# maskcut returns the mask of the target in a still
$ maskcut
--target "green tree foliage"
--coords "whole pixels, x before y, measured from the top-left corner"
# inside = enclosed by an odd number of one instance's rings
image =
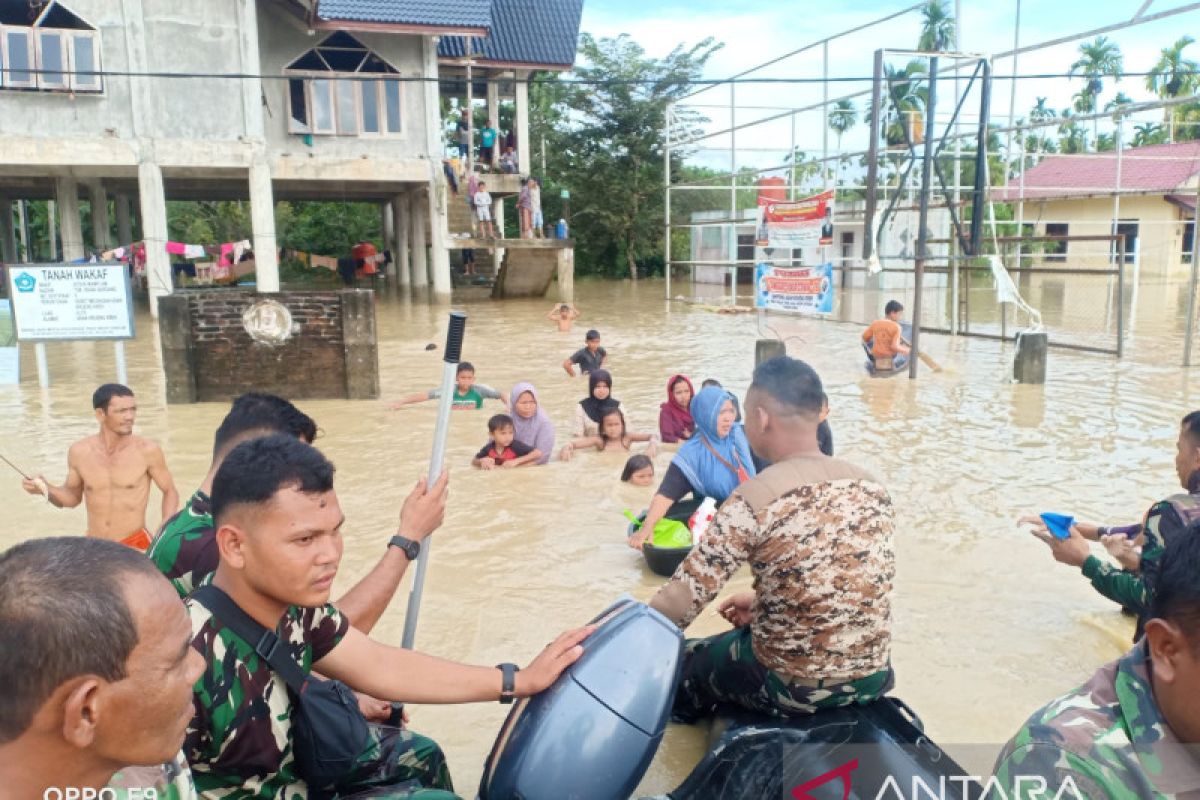
[[[922,31],[918,41],[917,49],[921,51],[934,52],[941,52],[949,50],[956,40],[955,20],[947,6],[947,0],[930,0],[922,9]]]
[[[552,80],[535,82],[531,106],[534,129],[546,137],[548,186],[552,198],[554,185],[571,191],[572,234],[577,244],[577,265],[583,273],[625,274],[634,279],[661,264],[664,191],[664,122],[669,104],[688,93],[710,57],[721,46],[709,38],[689,48],[681,44],[660,60],[652,58],[627,35],[597,39],[586,33],[581,36],[576,77],[584,83],[566,84]],[[672,123],[673,161],[680,164],[687,153],[686,141],[696,133],[700,117],[690,110],[676,109]],[[562,207],[557,203],[545,203],[551,215]]]
[[[1123,57],[1117,44],[1106,37],[1100,36],[1093,41],[1081,43],[1079,47],[1079,58],[1069,67],[1068,75],[1080,75],[1085,83],[1083,90],[1075,98],[1075,111],[1084,114],[1094,112],[1098,106],[1098,99],[1103,90],[1103,80],[1107,77],[1112,77],[1118,82],[1123,74]],[[1093,120],[1093,133],[1098,139],[1098,120]]]
[[[852,101],[848,99],[841,99],[836,102],[830,110],[828,116],[828,125],[837,137],[837,149],[841,151],[841,144],[843,135],[855,126],[857,119],[857,111]]]
[[[1170,46],[1161,50],[1160,57],[1146,78],[1146,88],[1164,100],[1191,94],[1200,86],[1200,66],[1194,61],[1183,57],[1183,50],[1196,41],[1193,37],[1185,35]],[[1167,141],[1174,142],[1176,137],[1175,123],[1183,109],[1179,107],[1166,107],[1164,111],[1164,122],[1167,127]],[[1185,138],[1195,138],[1194,134]]]

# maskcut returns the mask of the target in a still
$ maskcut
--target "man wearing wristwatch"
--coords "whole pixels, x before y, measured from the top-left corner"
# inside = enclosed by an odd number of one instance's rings
[[[1140,524],[1112,528],[1084,523],[1075,524],[1068,539],[1060,539],[1053,536],[1038,516],[1021,517],[1020,524],[1032,525],[1033,534],[1049,545],[1053,556],[1057,561],[1080,569],[1098,592],[1139,617],[1133,641],[1141,638],[1159,574],[1164,566],[1161,562],[1167,543],[1183,534],[1191,523],[1200,519],[1200,411],[1193,411],[1182,419],[1176,445],[1175,469],[1181,486],[1186,492],[1172,495],[1152,505]],[[1120,564],[1119,568],[1091,554],[1089,541],[1100,541]]]
[[[319,451],[291,436],[275,435],[242,442],[228,455],[213,479],[213,514],[221,560],[211,582],[259,625],[274,631],[301,668],[340,681],[356,691],[391,701],[426,703],[507,702],[546,690],[582,653],[581,642],[593,628],[582,628],[562,634],[522,670],[511,664],[472,666],[378,643],[350,625],[346,615],[328,600],[342,553],[341,527],[344,520],[333,485],[333,467]],[[199,791],[214,796],[304,797],[318,788],[339,797],[391,787],[421,788],[421,800],[454,797],[443,753],[434,741],[405,729],[375,726],[356,766],[329,787],[309,787],[292,744],[295,701],[280,676],[216,615],[194,598],[186,600],[193,628],[193,646],[206,664],[194,694],[194,713],[183,748]],[[419,554],[420,544],[405,526],[388,544],[395,557],[407,560]],[[236,742],[254,742],[254,747],[232,746]]]

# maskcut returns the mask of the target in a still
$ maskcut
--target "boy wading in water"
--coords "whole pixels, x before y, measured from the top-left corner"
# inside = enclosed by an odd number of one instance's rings
[[[77,442],[68,450],[68,473],[63,486],[52,486],[40,474],[34,479],[24,478],[21,485],[30,494],[47,496],[50,503],[58,508],[73,508],[84,502],[87,507],[87,536],[120,542],[143,552],[152,543],[144,521],[152,481],[162,493],[162,519],[167,520],[179,509],[179,498],[160,446],[155,442],[132,434],[138,405],[131,389],[119,384],[104,384],[93,393],[93,407],[100,431]]]

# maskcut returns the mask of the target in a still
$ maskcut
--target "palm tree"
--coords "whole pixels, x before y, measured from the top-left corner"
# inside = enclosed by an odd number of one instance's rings
[[[1080,56],[1070,67],[1068,75],[1079,74],[1085,81],[1083,92],[1091,96],[1090,108],[1093,112],[1098,103],[1098,98],[1103,90],[1103,78],[1111,76],[1118,81],[1123,73],[1123,59],[1118,45],[1102,35],[1093,41],[1081,43],[1079,47]],[[1094,131],[1098,137],[1098,120],[1094,120]],[[1076,105],[1077,110],[1081,105],[1078,101]]]
[[[1183,58],[1182,51],[1195,41],[1193,37],[1184,35],[1171,46],[1162,49],[1160,58],[1146,78],[1146,88],[1163,99],[1173,98],[1185,94],[1190,94],[1200,82],[1197,78],[1197,71],[1200,67],[1195,61]],[[1167,106],[1164,110],[1164,120],[1168,125],[1168,141],[1174,142],[1175,109]]]
[[[921,51],[932,52],[942,52],[948,50],[956,39],[956,22],[946,5],[946,0],[930,0],[922,10],[922,31],[916,48]]]
[[[1133,147],[1140,147],[1150,145],[1163,143],[1166,137],[1165,131],[1162,125],[1154,123],[1143,123],[1135,126],[1135,134],[1132,143]]]
[[[1087,147],[1086,130],[1080,127],[1078,122],[1074,120],[1071,109],[1063,109],[1061,116],[1062,121],[1059,126],[1060,140],[1060,152],[1067,154],[1072,154],[1085,152]]]
[[[1047,106],[1047,97],[1038,97],[1035,105],[1030,112],[1029,118],[1032,123],[1041,123],[1057,118],[1057,114]],[[1045,151],[1049,142],[1044,127],[1040,127],[1034,135],[1034,164],[1038,163],[1041,153]]]
[[[857,112],[852,101],[848,99],[842,99],[835,103],[828,116],[828,126],[837,135],[837,145],[839,152],[841,149],[842,136],[857,123]]]
[[[1118,92],[1117,95],[1104,106],[1104,111],[1108,111],[1119,112],[1122,107],[1133,103],[1133,100],[1122,92]]]

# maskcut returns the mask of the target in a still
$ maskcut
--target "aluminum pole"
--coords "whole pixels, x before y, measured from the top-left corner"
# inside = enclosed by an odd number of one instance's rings
[[[823,114],[822,137],[822,151],[823,189],[827,190],[830,188],[829,167],[829,71],[829,43],[827,39],[822,45],[823,55]]]
[[[738,260],[738,227],[737,204],[737,169],[736,146],[736,83],[730,83],[730,142],[731,206],[730,219],[732,220],[730,228],[729,258],[733,265],[729,269],[731,281],[731,299],[736,306],[738,271],[736,264]]]
[[[453,400],[457,367],[461,354],[467,316],[464,312],[450,312],[444,356],[444,365],[440,400],[427,481],[427,490],[432,489],[444,469],[444,456]],[[409,649],[413,647],[422,594],[431,551],[432,538],[426,537],[417,560],[416,571],[408,603],[402,640],[402,647]]]
[[[872,255],[874,247],[875,214],[877,201],[878,163],[880,128],[882,121],[882,101],[883,63],[884,51],[880,49],[875,51],[871,111],[871,128],[869,142],[865,206],[864,210],[865,230],[862,258],[866,261]]]
[[[672,234],[671,227],[671,126],[673,111],[673,103],[669,102],[666,106],[664,120],[664,249],[665,284],[666,301],[671,300],[671,238]]]
[[[1008,125],[1009,131],[1007,135],[1005,158],[1010,164],[1012,160],[1012,128],[1014,124],[1017,82],[1015,79],[1010,81],[1010,98],[1008,118]],[[1013,75],[1017,75],[1020,46],[1020,34],[1021,0],[1016,0],[1016,6],[1014,26],[1014,39],[1012,71]],[[1006,182],[1009,175],[1007,163],[1004,172]]]
[[[924,267],[928,252],[927,248],[928,232],[927,228],[935,142],[936,138],[934,130],[935,118],[938,57],[933,55],[930,60],[924,148],[919,206],[918,237],[915,264],[912,336],[909,369],[909,379],[916,379],[919,354]]]

